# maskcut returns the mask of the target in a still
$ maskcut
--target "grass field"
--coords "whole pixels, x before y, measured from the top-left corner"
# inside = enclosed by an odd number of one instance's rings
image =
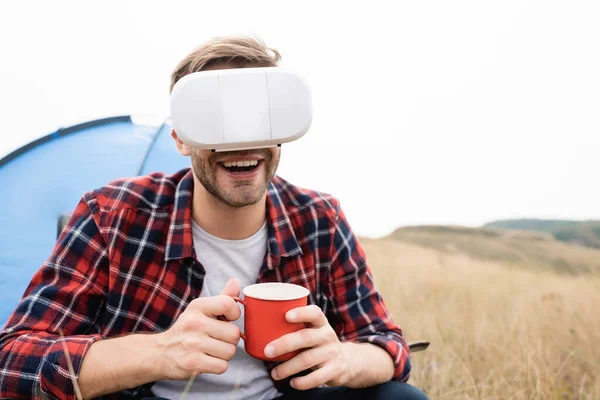
[[[521,260],[504,241],[489,239],[487,234],[473,236],[468,240],[453,233],[441,238],[439,233],[426,231],[429,241],[414,233],[411,239],[397,235],[377,240],[361,239],[380,290],[397,323],[403,328],[408,341],[427,340],[432,342],[426,351],[413,354],[414,367],[410,382],[423,390],[433,399],[600,399],[600,275],[595,272],[600,252],[559,243],[534,236],[509,242],[518,247]],[[551,250],[562,259],[562,269],[543,264]],[[487,258],[481,246],[492,246],[494,241],[499,248],[508,247]]]

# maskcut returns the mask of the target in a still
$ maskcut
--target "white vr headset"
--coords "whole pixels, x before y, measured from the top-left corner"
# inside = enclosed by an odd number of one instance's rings
[[[273,147],[299,139],[308,131],[312,121],[312,102],[310,90],[304,79],[298,74],[288,69],[280,67],[263,67],[202,71],[183,76],[174,86],[171,95],[171,118],[174,130],[181,141],[191,147],[216,151],[226,151]]]

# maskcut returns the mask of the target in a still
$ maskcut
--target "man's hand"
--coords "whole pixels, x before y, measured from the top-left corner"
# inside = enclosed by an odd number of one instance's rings
[[[231,297],[239,295],[240,283],[233,279],[228,282],[221,296],[201,298],[192,301],[173,325],[166,331],[156,334],[134,334],[97,341],[91,345],[83,360],[79,377],[79,385],[84,399],[93,398],[131,388],[150,382],[165,379],[186,379],[201,373],[222,373],[228,368],[228,362],[234,355],[240,336],[239,330],[235,324],[217,320],[217,316],[223,315],[229,320],[237,320],[242,312]]]
[[[164,356],[160,368],[164,379],[186,379],[197,374],[204,373],[223,374],[227,369],[229,360],[234,356],[240,337],[240,329],[234,324],[216,319],[222,315],[229,321],[237,320],[242,315],[239,307],[231,296],[239,296],[240,282],[231,278],[220,296],[198,298],[192,301],[173,325],[166,331],[156,335],[158,347]]]
[[[335,332],[328,322],[321,309],[314,305],[290,310],[286,315],[287,321],[295,323],[306,323],[308,327],[299,331],[285,335],[266,346],[265,355],[271,358],[300,349],[306,349],[291,359],[281,364],[272,370],[272,377],[276,380],[280,380],[312,368],[314,371],[306,376],[295,378],[290,382],[293,387],[299,390],[305,390],[317,387],[323,384],[331,386],[346,386],[354,377],[357,373],[354,368],[356,364],[350,357],[348,345],[340,342]]]

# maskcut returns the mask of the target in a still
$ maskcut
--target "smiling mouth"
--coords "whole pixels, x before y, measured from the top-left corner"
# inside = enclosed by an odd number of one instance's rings
[[[224,168],[224,169],[233,174],[238,174],[246,172],[250,172],[254,171],[259,167],[263,160],[248,160],[244,161],[219,162],[218,164]]]

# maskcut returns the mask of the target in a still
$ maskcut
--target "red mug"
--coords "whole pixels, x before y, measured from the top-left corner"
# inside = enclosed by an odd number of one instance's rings
[[[244,300],[234,296],[234,299],[244,305],[245,310],[244,321],[244,333],[241,334],[246,352],[253,357],[260,360],[280,362],[289,360],[301,351],[299,350],[283,354],[277,357],[269,358],[265,356],[264,349],[272,341],[282,336],[305,328],[305,323],[291,323],[286,320],[285,315],[289,310],[299,307],[307,306],[309,290],[301,286],[287,283],[260,283],[245,287],[243,291]]]

